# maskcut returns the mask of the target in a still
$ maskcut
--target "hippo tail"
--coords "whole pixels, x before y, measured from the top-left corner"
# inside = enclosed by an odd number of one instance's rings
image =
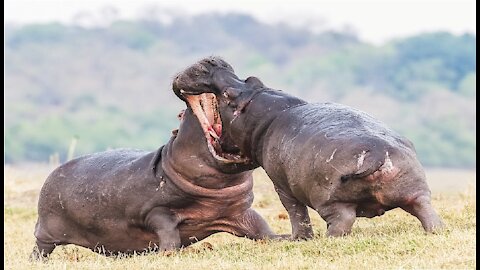
[[[358,179],[363,178],[372,174],[380,169],[384,165],[385,161],[385,150],[381,148],[375,148],[373,147],[368,150],[363,151],[355,157],[357,157],[356,171],[349,174],[342,175],[340,179],[343,182],[354,179]]]

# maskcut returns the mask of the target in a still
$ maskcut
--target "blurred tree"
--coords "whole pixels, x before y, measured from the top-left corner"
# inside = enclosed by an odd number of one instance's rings
[[[28,25],[20,27],[9,26],[5,28],[5,162],[48,161],[50,154],[59,153],[61,161],[65,160],[72,137],[78,137],[75,156],[116,147],[132,147],[152,150],[167,142],[173,128],[178,127],[177,113],[186,106],[171,92],[171,82],[176,73],[200,58],[210,55],[221,55],[232,64],[240,77],[258,76],[270,87],[283,90],[313,102],[324,101],[344,102],[373,114],[415,142],[422,163],[427,166],[475,167],[476,111],[476,37],[468,34],[458,36],[442,32],[426,33],[390,42],[382,46],[375,46],[360,41],[352,31],[312,33],[305,29],[282,25],[266,25],[244,14],[206,14],[190,17],[171,16],[158,21],[154,11],[135,21],[115,21],[115,12],[106,10],[111,21],[102,26],[84,28],[82,23],[70,26],[55,23]]]

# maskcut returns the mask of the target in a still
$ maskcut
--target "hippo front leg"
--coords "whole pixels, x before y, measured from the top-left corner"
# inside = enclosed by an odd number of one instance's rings
[[[149,212],[146,217],[145,222],[148,228],[150,228],[158,235],[160,244],[159,247],[159,251],[165,251],[179,249],[181,245],[180,234],[178,228],[178,220],[174,214],[170,209],[162,207],[156,207]]]
[[[287,211],[289,216],[292,228],[292,233],[291,238],[295,240],[305,240],[313,238],[314,235],[307,207],[302,203],[297,200],[294,196],[287,192],[275,186],[275,190],[276,190],[279,196],[281,202]]]
[[[431,205],[429,196],[420,196],[411,203],[401,207],[406,211],[413,215],[419,219],[425,231],[431,233],[436,232],[444,228],[444,224]]]
[[[316,210],[327,223],[327,236],[331,236],[335,237],[342,236],[349,234],[354,223],[356,219],[356,205],[352,204],[344,203],[335,203],[326,207],[322,207],[320,211]]]
[[[46,261],[55,248],[55,244],[44,242],[38,239],[37,238],[36,244],[29,258],[30,261]]]

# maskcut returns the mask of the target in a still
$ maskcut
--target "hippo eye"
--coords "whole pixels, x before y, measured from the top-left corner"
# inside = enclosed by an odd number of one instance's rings
[[[222,95],[226,98],[229,99],[234,99],[238,97],[241,93],[241,90],[239,90],[235,88],[229,87],[224,91]]]

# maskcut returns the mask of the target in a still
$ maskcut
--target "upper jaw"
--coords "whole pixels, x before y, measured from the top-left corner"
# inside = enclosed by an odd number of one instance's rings
[[[181,99],[185,101],[185,95],[200,95],[204,93],[212,93],[216,95],[220,95],[223,89],[230,87],[239,88],[244,88],[245,82],[237,77],[233,72],[225,68],[211,68],[206,73],[198,68],[199,65],[194,65],[176,76],[173,82],[172,87],[175,94]]]

